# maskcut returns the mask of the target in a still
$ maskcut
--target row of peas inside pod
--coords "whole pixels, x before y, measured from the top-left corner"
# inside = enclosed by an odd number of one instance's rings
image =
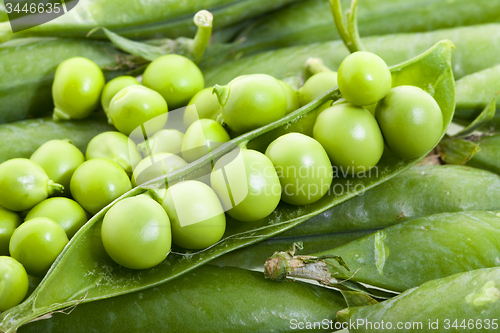
[[[336,73],[313,75],[297,92],[284,82],[262,73],[237,77],[227,85],[204,89],[203,76],[195,64],[186,58],[176,55],[163,56],[152,62],[145,71],[142,86],[134,77],[119,77],[105,84],[99,68],[86,58],[72,58],[59,65],[53,85],[54,119],[61,121],[86,117],[101,105],[118,131],[101,133],[91,140],[84,155],[67,141],[54,140],[42,145],[30,159],[13,159],[0,164],[0,205],[12,222],[7,236],[2,238],[8,245],[11,257],[1,257],[10,262],[9,271],[0,277],[12,285],[17,294],[0,295],[0,306],[6,309],[18,303],[24,298],[27,288],[26,274],[43,276],[72,236],[87,220],[87,214],[94,215],[137,185],[150,189],[148,193],[122,200],[110,207],[104,216],[101,237],[105,250],[114,261],[128,269],[146,269],[160,264],[172,249],[172,243],[182,251],[203,250],[215,244],[223,237],[226,227],[226,213],[230,218],[228,223],[257,221],[271,214],[281,201],[286,205],[306,205],[319,201],[330,189],[336,167],[355,177],[374,168],[384,152],[384,143],[397,157],[412,158],[430,150],[437,142],[442,131],[443,121],[439,107],[431,96],[417,87],[403,86],[391,89],[391,77],[387,65],[376,55],[366,52],[356,52],[346,58]],[[310,133],[288,133],[271,140],[261,151],[238,146],[212,164],[205,176],[169,184],[167,174],[185,168],[236,136],[278,120],[336,86],[336,82],[345,100],[323,104],[316,112]],[[75,209],[75,220],[67,225],[60,219]],[[31,213],[42,205],[50,206],[37,214]],[[168,112],[170,108],[188,104],[186,108]],[[57,192],[66,197],[46,198]],[[18,217],[28,211],[23,224]],[[63,201],[74,208],[62,208]],[[375,116],[369,111],[376,103]],[[61,216],[50,215],[57,211]]]

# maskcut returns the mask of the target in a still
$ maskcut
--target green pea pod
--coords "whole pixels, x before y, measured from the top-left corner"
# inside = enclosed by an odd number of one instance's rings
[[[51,87],[56,67],[63,61],[71,57],[80,56],[92,59],[105,73],[108,78],[120,74],[120,71],[114,72],[105,69],[121,66],[117,59],[122,58],[124,63],[129,62],[125,54],[119,51],[109,42],[69,39],[43,38],[28,38],[14,40],[0,44],[0,60],[3,70],[0,79],[0,123],[12,122],[33,117],[39,117],[50,114],[53,110]]]
[[[409,2],[405,0],[388,1],[384,0],[372,0],[370,1],[361,1],[358,6],[358,29],[361,36],[387,35],[397,33],[426,31],[500,21],[500,3],[488,0],[471,1],[467,0],[460,0],[451,2],[446,0],[421,0]],[[269,14],[257,20],[235,38],[244,41],[234,46],[232,55],[239,57],[266,50],[316,42],[326,42],[340,39],[337,30],[332,28],[332,17],[329,2],[322,0],[310,0],[296,3]],[[342,6],[349,9],[350,0],[342,0]]]
[[[6,12],[5,7],[3,3],[0,3],[0,22],[4,22],[8,21],[8,17]]]
[[[389,227],[373,234],[338,247],[311,255],[316,259],[306,256],[296,256],[297,261],[285,259],[280,252],[266,262],[266,269],[270,278],[285,274],[297,277],[294,273],[303,258],[309,262],[310,268],[301,270],[313,272],[315,268],[327,264],[328,268],[323,275],[318,274],[313,279],[324,280],[333,277],[337,279],[346,279],[396,291],[403,291],[417,286],[427,281],[444,277],[457,273],[481,268],[494,267],[498,265],[497,259],[500,254],[500,211],[472,211],[468,212],[443,213],[413,220]],[[341,257],[350,270],[328,264],[335,263],[330,259],[324,259],[333,256]]]
[[[259,266],[277,250],[290,248],[292,244],[302,242],[305,253],[318,253],[334,248],[389,226],[422,217],[439,213],[478,210],[500,210],[500,177],[490,172],[469,167],[450,165],[441,166],[417,166],[360,195],[327,210],[319,214],[295,227],[265,241],[229,253],[210,262],[224,266],[234,266],[253,269]],[[481,200],[476,199],[481,195]]]
[[[106,253],[101,240],[100,231],[103,216],[113,204],[125,198],[143,193],[145,189],[138,187],[133,189],[119,198],[99,212],[74,236],[62,252],[38,287],[25,302],[3,313],[0,324],[0,332],[13,332],[20,325],[52,311],[81,302],[87,302],[107,298],[145,289],[167,282],[217,257],[234,250],[264,240],[292,227],[356,195],[362,190],[370,189],[406,170],[419,161],[423,156],[410,160],[399,159],[387,151],[376,167],[377,173],[366,174],[361,177],[341,177],[334,179],[333,184],[346,185],[347,181],[353,182],[354,187],[340,194],[330,191],[321,199],[310,205],[297,207],[281,203],[271,215],[264,219],[251,223],[229,220],[226,231],[220,242],[209,248],[196,252],[170,253],[164,262],[150,269],[137,271],[126,269],[115,263]],[[393,81],[396,86],[409,84],[419,86],[433,94],[443,113],[444,123],[443,136],[452,118],[454,107],[454,82],[451,70],[451,52],[454,45],[448,41],[442,41],[418,57],[392,68]],[[220,146],[207,155],[152,182],[165,183],[165,179],[170,183],[178,180],[198,178],[211,171],[212,162],[232,150],[236,145],[245,144],[250,140],[306,114],[328,100],[337,100],[341,97],[338,89],[331,89],[317,99],[277,121],[242,135]],[[415,75],[415,73],[424,73],[427,75]]]
[[[492,98],[500,92],[500,65],[499,65],[465,76],[456,81],[456,89],[457,103],[455,117],[459,120],[469,122],[475,119],[486,107],[490,102]],[[497,98],[496,103],[497,109],[500,109],[500,98]],[[500,118],[500,115],[495,116]]]
[[[281,237],[281,235],[276,236],[250,246],[233,251],[226,254],[211,261],[210,264],[228,267],[236,267],[248,269],[262,269],[264,261],[274,254],[277,249],[283,249],[292,248],[293,244],[298,244],[308,253],[312,253],[321,252],[339,246],[368,235],[377,230],[357,230],[359,231],[334,233],[328,234],[322,234],[309,236]],[[345,203],[355,199],[354,198]]]
[[[486,136],[481,139],[479,143],[480,150],[468,161],[468,165],[487,170],[500,174],[500,135],[495,135],[491,136]]]
[[[290,284],[277,289],[275,283],[265,280],[262,273],[235,268],[221,268],[205,265],[170,283],[162,284],[154,288],[88,304],[80,304],[68,315],[56,313],[50,319],[37,321],[20,328],[18,333],[44,332],[46,333],[104,331],[108,333],[119,332],[140,332],[146,330],[150,332],[237,332],[281,332],[288,331],[294,322],[335,321],[335,313],[347,306],[339,292],[303,283]],[[320,332],[330,332],[323,327]]]
[[[465,75],[473,73],[500,63],[500,24],[485,24],[474,26],[439,30],[430,32],[401,34],[362,38],[362,42],[366,49],[379,55],[390,65],[396,64],[420,54],[440,40],[449,39],[453,42],[456,48],[452,62],[452,67],[455,78],[460,78]],[[280,49],[273,51],[264,52],[237,60],[215,65],[202,61],[200,65],[204,71],[206,85],[225,84],[232,80],[235,76],[257,73],[265,73],[280,79],[291,76],[300,75],[306,76],[304,64],[309,57],[321,58],[326,66],[334,70],[338,68],[341,62],[349,53],[341,41],[322,42]]]
[[[387,227],[391,225],[434,214],[445,212],[455,212],[473,210],[493,210],[500,209],[500,177],[496,174],[473,168],[451,165],[444,166],[416,166],[373,189],[353,198],[322,213],[294,228],[284,232],[278,237],[294,237],[361,230],[378,229]],[[481,200],[476,199],[481,195]],[[488,187],[488,191],[483,190]]]
[[[196,30],[192,25],[192,17],[198,10],[206,9],[214,14],[214,29],[220,29],[278,8],[298,0],[200,0],[196,1],[168,0],[154,0],[145,2],[114,0],[104,2],[97,0],[80,0],[77,6],[67,13],[47,23],[13,34],[8,22],[0,23],[0,41],[9,39],[13,37],[37,36],[84,37],[93,29],[97,27],[104,27],[128,38],[140,39],[164,37],[173,38],[184,36],[194,36]],[[92,38],[105,38],[103,33],[91,34]]]
[[[409,290],[394,298],[374,305],[359,307],[350,307],[337,313],[338,327],[348,328],[350,333],[373,332],[387,332],[393,330],[400,332],[498,332],[499,327],[500,308],[499,304],[500,268],[486,268],[457,274],[444,278],[433,280],[425,283],[418,287]]]
[[[80,121],[55,122],[50,118],[41,118],[33,119],[7,124],[0,124],[0,136],[2,140],[0,147],[0,163],[13,158],[29,158],[35,150],[39,148],[44,143],[50,140],[59,139],[69,139],[78,148],[84,153],[88,143],[93,137],[102,132],[114,130],[113,126],[109,125],[104,115],[96,115]]]

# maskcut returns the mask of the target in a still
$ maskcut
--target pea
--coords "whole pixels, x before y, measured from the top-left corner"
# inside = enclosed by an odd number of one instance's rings
[[[7,256],[0,256],[0,313],[10,308],[19,304],[23,300],[27,293],[29,284],[28,280],[28,276],[23,266],[16,260]]]
[[[222,113],[222,109],[215,94],[213,94],[213,87],[209,87],[202,90],[195,94],[188,104],[185,110],[184,114],[183,121],[185,128],[189,128],[190,125],[197,120],[202,119],[208,119],[217,120],[217,117]]]
[[[38,277],[40,277],[44,275],[69,241],[63,228],[51,219],[43,217],[37,217],[23,223],[15,230],[9,244],[9,249],[12,257],[20,262],[29,274]]]
[[[361,107],[355,106],[349,103],[337,104],[323,111],[317,118],[313,131],[313,136],[324,148],[333,164],[339,168],[345,174],[362,173],[367,171],[376,165],[382,156],[384,148],[384,143],[381,131],[373,115],[367,110]]]
[[[226,221],[223,208],[215,192],[208,186],[201,182],[189,180],[178,183],[170,187],[162,197],[164,197],[162,204],[170,219],[172,227],[172,235],[173,243],[181,247],[188,249],[204,249],[217,243],[222,237],[225,231]]]
[[[126,135],[141,138],[143,137],[143,126],[147,135],[151,135],[164,127],[167,121],[168,115],[168,108],[167,104],[161,95],[155,91],[146,87],[138,85],[132,85],[122,89],[111,100],[108,114],[117,130]]]
[[[86,152],[86,159],[89,160],[96,158],[103,158],[117,163],[126,171],[128,175],[131,175],[134,169],[141,159],[141,156],[137,150],[134,141],[122,133],[114,131],[110,131],[99,134],[92,138],[88,144]]]
[[[388,93],[391,88],[392,80],[390,71],[387,65],[382,58],[373,53],[364,51],[360,51],[351,54],[344,59],[341,64],[338,71],[338,83],[339,89],[345,99],[354,105],[361,106],[367,106],[375,103],[382,99]]]
[[[287,110],[287,95],[278,80],[266,74],[253,74],[239,77],[233,80],[226,86],[214,85],[214,91],[222,108],[222,113],[224,121],[230,129],[237,133],[244,133],[278,120],[286,114]]]
[[[311,102],[319,97],[327,91],[334,88],[338,85],[337,80],[337,73],[332,71],[328,72],[322,72],[312,75],[304,84],[299,90],[298,93],[300,105],[303,106]]]
[[[418,157],[424,155],[434,147],[440,139],[443,129],[443,117],[439,106],[431,95],[418,87],[410,86],[400,86],[392,89],[386,97],[377,104],[375,116],[382,131],[386,143],[389,149],[396,155],[402,158],[409,159]]]
[[[28,213],[25,219],[26,221],[38,217],[44,217],[52,220],[61,226],[66,233],[68,238],[71,239],[74,235],[87,221],[87,215],[84,209],[75,201],[67,198],[60,197],[56,198],[50,198],[41,202],[32,208]]]
[[[137,148],[144,156],[161,153],[166,153],[177,154],[181,153],[182,148],[182,144],[184,133],[174,129],[162,129],[154,134],[153,136],[148,139],[148,142],[143,142],[138,145]]]
[[[111,120],[109,116],[109,107],[111,100],[119,91],[128,86],[135,85],[140,85],[136,78],[129,76],[121,76],[113,79],[106,83],[103,89],[101,97],[101,105],[104,111],[108,117],[109,122],[111,123]]]
[[[19,215],[4,208],[0,206],[0,256],[9,255],[9,242],[13,232],[20,225],[22,221]]]
[[[168,104],[170,108],[175,109],[180,107],[186,105],[193,96],[204,88],[204,80],[203,75],[195,63],[185,57],[174,54],[170,54],[159,57],[149,64],[143,75],[143,85],[160,93]]]
[[[279,179],[275,169],[272,163],[266,155],[254,150],[243,149],[235,156],[236,152],[227,154],[218,160],[210,177],[211,185],[221,200],[224,208],[231,217],[241,221],[254,221],[262,219],[271,214],[277,206],[281,197],[281,188]]]
[[[327,154],[319,142],[312,138],[303,134],[297,133],[289,133],[278,138],[269,145],[265,153],[267,157],[271,160],[276,169],[282,188],[282,200],[293,205],[305,205],[315,202],[323,197],[329,189],[333,178],[333,171]]]
[[[0,164],[0,187],[3,191],[0,191],[0,206],[13,211],[26,211],[45,199],[50,195],[57,192],[62,192],[63,186],[50,180],[43,168],[31,160],[22,158],[16,158],[4,162]]]
[[[78,167],[73,176],[70,183],[70,188],[73,198],[88,212],[93,215],[123,194],[132,189],[131,183],[126,173],[120,165],[114,162],[104,159],[99,158],[87,161]]]
[[[137,186],[156,178],[169,173],[183,167],[188,164],[180,157],[176,155],[168,153],[158,153],[145,157],[137,166],[134,170],[132,178],[132,185]]]
[[[171,231],[169,218],[162,206],[148,196],[142,195],[134,197],[127,198],[113,205],[105,215],[102,223],[101,234],[102,239],[105,250],[114,261],[123,266],[132,269],[144,269],[154,267],[163,261],[167,256],[171,248]]]
[[[182,144],[182,157],[188,162],[192,162],[207,154],[225,142],[228,142],[230,139],[229,135],[222,126],[222,125],[215,121],[210,119],[201,119],[196,121],[189,127],[184,136]]]
[[[29,159],[41,166],[51,180],[64,186],[64,195],[69,195],[69,187],[71,178],[76,168],[84,162],[85,158],[82,152],[68,140],[52,140],[41,145],[31,156]]]
[[[286,114],[290,113],[300,108],[299,96],[297,92],[290,85],[285,82],[281,80],[278,80],[278,81],[284,90],[287,98],[287,105]]]
[[[54,120],[84,119],[97,109],[99,104],[99,100],[105,81],[104,76],[100,68],[94,62],[89,59],[81,57],[74,57],[64,61],[57,67],[52,88],[52,93],[55,106],[53,116]]]

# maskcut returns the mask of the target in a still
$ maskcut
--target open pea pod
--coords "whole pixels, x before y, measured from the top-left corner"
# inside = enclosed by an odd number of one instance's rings
[[[173,279],[217,257],[234,250],[266,239],[292,227],[368,189],[378,185],[404,171],[419,161],[423,156],[410,160],[400,159],[386,151],[374,172],[368,173],[363,177],[358,178],[342,177],[334,178],[332,189],[337,185],[337,191],[332,190],[320,200],[308,206],[293,206],[281,203],[269,217],[254,223],[242,223],[229,219],[225,235],[221,241],[212,247],[196,253],[170,253],[164,262],[153,268],[145,270],[132,270],[126,269],[113,262],[106,253],[101,241],[100,230],[103,217],[109,207],[121,199],[144,192],[142,188],[133,189],[95,215],[72,239],[60,255],[38,287],[25,302],[3,313],[0,324],[0,332],[13,332],[21,325],[50,312],[79,303],[103,299],[148,288]],[[451,69],[451,52],[454,44],[446,40],[438,43],[420,56],[392,68],[393,85],[413,85],[421,87],[433,95],[441,109],[444,119],[443,136],[454,114],[455,91],[453,76]],[[332,89],[316,100],[288,115],[280,120],[245,134],[215,149],[212,153],[166,176],[171,181],[196,177],[210,169],[211,162],[231,150],[235,145],[242,144],[264,133],[305,115],[327,100],[341,98],[338,89]],[[344,188],[339,195],[339,187]]]
[[[500,312],[499,302],[500,268],[494,267],[465,272],[427,282],[418,287],[408,290],[400,295],[389,300],[374,305],[349,307],[337,313],[337,320],[342,323],[341,327],[348,328],[350,333],[371,332],[385,332],[389,331],[408,332],[498,332]]]

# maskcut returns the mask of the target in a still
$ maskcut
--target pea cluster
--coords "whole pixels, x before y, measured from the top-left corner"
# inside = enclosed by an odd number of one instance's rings
[[[203,250],[221,241],[226,229],[226,214],[232,219],[245,222],[254,222],[269,216],[282,200],[283,205],[307,205],[319,201],[329,190],[333,180],[333,168],[351,169],[354,174],[364,173],[377,165],[387,145],[387,152],[408,160],[420,156],[432,148],[439,139],[443,128],[443,119],[438,105],[433,97],[418,87],[408,86],[392,87],[390,70],[382,59],[370,52],[354,52],[343,61],[338,72],[327,71],[312,75],[297,92],[287,83],[265,74],[244,75],[236,78],[226,85],[204,88],[204,78],[199,69],[190,59],[177,55],[166,55],[158,58],[145,69],[141,84],[134,77],[122,76],[105,83],[102,71],[89,58],[70,58],[59,65],[53,84],[54,120],[83,119],[95,111],[100,105],[117,131],[100,133],[90,141],[84,154],[68,141],[54,140],[44,143],[29,159],[17,158],[0,164],[0,222],[3,227],[0,234],[1,267],[8,267],[13,292],[6,296],[0,294],[0,312],[22,301],[28,289],[28,275],[44,276],[66,245],[88,219],[136,186],[148,187],[151,192],[121,200],[109,208],[102,221],[101,236],[105,250],[116,263],[131,269],[144,269],[156,266],[166,258],[173,245],[189,250]],[[209,175],[199,180],[186,180],[161,188],[150,185],[165,184],[164,176],[208,154],[234,137],[274,122],[314,100],[337,85],[344,99],[324,103],[313,113],[316,118],[310,131],[286,133],[271,142],[260,151],[241,146],[216,161]],[[185,106],[183,122],[186,132],[166,128],[169,110]],[[26,217],[22,224],[20,214]]]

